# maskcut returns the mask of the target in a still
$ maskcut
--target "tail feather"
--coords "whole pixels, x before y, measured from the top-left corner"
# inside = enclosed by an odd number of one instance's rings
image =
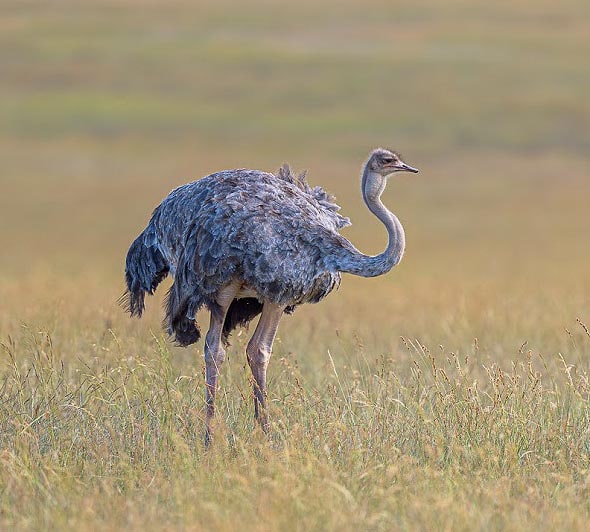
[[[119,300],[119,304],[132,316],[141,317],[145,307],[145,294],[153,294],[159,284],[167,275],[169,271],[169,265],[158,248],[152,245],[146,247],[143,232],[132,244],[127,254],[125,275],[127,287],[126,291]]]
[[[200,339],[201,333],[195,318],[197,312],[203,304],[203,301],[196,292],[190,298],[183,294],[182,285],[177,279],[171,287],[169,291],[165,302],[166,316],[163,324],[169,335],[174,337],[177,345],[184,347],[195,343]]]

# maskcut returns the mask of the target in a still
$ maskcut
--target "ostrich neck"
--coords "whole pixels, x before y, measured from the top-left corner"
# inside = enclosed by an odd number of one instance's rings
[[[388,234],[388,245],[384,252],[375,256],[369,256],[360,252],[351,243],[349,249],[343,249],[344,253],[340,256],[336,267],[339,271],[365,277],[374,277],[387,273],[402,260],[405,247],[405,235],[403,227],[398,218],[385,207],[380,198],[386,183],[385,178],[373,173],[366,167],[363,172],[362,185],[363,198],[368,208],[386,227]]]

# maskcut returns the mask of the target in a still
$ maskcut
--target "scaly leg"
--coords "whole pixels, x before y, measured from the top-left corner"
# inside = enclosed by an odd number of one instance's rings
[[[218,307],[211,312],[210,321],[210,326],[205,339],[204,355],[206,367],[206,422],[205,445],[208,446],[212,438],[212,429],[211,424],[215,410],[214,404],[220,367],[225,359],[225,350],[222,344],[222,336],[223,326],[228,309],[238,291],[239,284],[233,283],[223,288],[217,295],[216,299]]]
[[[268,365],[271,355],[272,347],[281,317],[283,316],[284,307],[268,302],[264,302],[262,314],[252,337],[248,344],[246,351],[248,360],[254,379],[254,395],[255,417],[260,424],[264,432],[268,432],[270,427],[266,407],[266,399],[267,395],[266,386],[266,374]]]

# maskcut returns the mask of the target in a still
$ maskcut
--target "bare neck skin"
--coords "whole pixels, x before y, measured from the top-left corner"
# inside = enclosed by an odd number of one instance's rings
[[[336,269],[342,272],[367,277],[374,277],[387,273],[402,260],[405,247],[405,235],[403,227],[398,218],[384,206],[380,199],[387,183],[387,178],[377,172],[370,170],[368,163],[363,170],[362,183],[362,193],[364,201],[369,209],[386,227],[388,234],[388,245],[384,252],[375,256],[369,256],[360,252],[351,244],[350,249],[346,249],[342,255],[337,258]]]

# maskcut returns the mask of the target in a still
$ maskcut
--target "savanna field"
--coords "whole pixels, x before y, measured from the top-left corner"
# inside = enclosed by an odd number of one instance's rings
[[[590,519],[590,71],[589,4],[580,0],[496,2],[254,2],[247,6],[225,1],[0,2],[0,530],[586,530]],[[129,244],[144,227],[152,210],[172,188],[220,169],[244,167],[275,171],[285,161],[334,194],[353,225],[342,232],[365,254],[383,251],[388,234],[361,202],[360,168],[371,149],[383,145],[396,149],[421,173],[393,175],[382,200],[404,223],[408,247],[402,263],[382,278],[366,279],[345,275],[340,289],[318,305],[304,306],[282,320],[269,369],[270,439],[253,420],[251,377],[244,350],[252,329],[233,335],[218,390],[215,440],[208,451],[203,446],[205,408],[203,346],[176,348],[161,329],[161,306],[170,280],[150,299],[143,320],[130,319],[116,303],[124,288],[124,260]]]

